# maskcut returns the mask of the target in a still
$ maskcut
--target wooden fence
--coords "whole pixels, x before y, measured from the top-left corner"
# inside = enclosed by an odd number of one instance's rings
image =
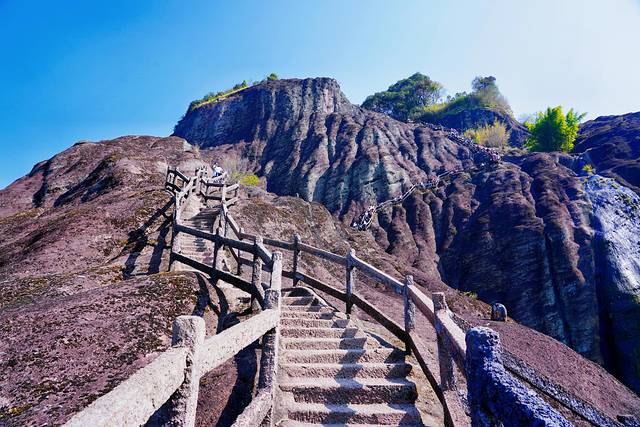
[[[257,394],[236,421],[235,426],[261,425],[273,407],[277,370],[281,280],[283,276],[292,280],[296,287],[300,282],[344,302],[346,312],[351,313],[354,305],[367,314],[405,343],[406,350],[414,355],[444,408],[446,426],[470,426],[467,407],[458,388],[455,365],[466,374],[467,348],[464,330],[455,322],[453,313],[448,309],[443,293],[433,293],[431,299],[414,284],[411,276],[398,280],[359,258],[351,248],[343,256],[304,243],[297,234],[288,242],[246,233],[231,216],[229,209],[238,199],[238,185],[227,186],[223,178],[207,178],[204,169],[198,169],[193,177],[188,178],[175,169],[168,169],[165,188],[173,193],[175,201],[171,264],[182,263],[235,286],[250,294],[263,308],[261,313],[217,335],[205,339],[202,318],[181,315],[174,323],[173,346],[151,363],[71,419],[67,425],[121,425],[142,424],[166,402],[173,408],[174,421],[182,425],[193,425],[200,377],[223,363],[248,345],[262,337],[262,353]],[[404,297],[404,321],[401,326],[356,292],[355,271],[373,280],[386,285]],[[219,201],[219,212],[210,232],[185,226],[180,219],[186,202],[193,193],[205,200]],[[414,339],[415,311],[420,310],[434,326],[437,334],[439,378],[435,378]],[[345,290],[338,289],[303,272],[300,268],[300,253],[307,253],[340,266],[345,272]],[[210,266],[180,254],[180,238],[184,233],[212,242],[214,246],[214,261]],[[573,406],[556,398],[556,401],[595,425],[610,426],[619,425],[600,413],[594,422]],[[226,250],[236,262],[236,273],[221,271],[221,250]],[[267,246],[291,252],[292,271],[284,271],[282,252],[271,252]],[[242,276],[244,266],[251,266],[251,280],[245,280]],[[521,367],[514,375],[534,385],[530,378],[524,378]],[[269,285],[263,285],[264,272],[270,273]],[[595,411],[593,407],[586,405],[589,411]]]

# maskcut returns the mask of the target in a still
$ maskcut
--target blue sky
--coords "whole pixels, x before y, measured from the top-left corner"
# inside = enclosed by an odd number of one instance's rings
[[[451,94],[468,88],[475,75],[494,75],[516,114],[530,113],[554,104],[577,108],[592,117],[640,110],[640,54],[640,2],[636,0],[555,0],[361,1],[357,0],[287,1],[65,1],[0,0],[0,86],[0,189],[28,172],[35,163],[48,158],[79,140],[101,140],[129,134],[168,135],[190,101],[210,91],[224,89],[244,79],[257,80],[274,71],[282,77],[330,76],[337,79],[348,98],[360,104],[368,94],[381,90],[418,70],[443,83]]]

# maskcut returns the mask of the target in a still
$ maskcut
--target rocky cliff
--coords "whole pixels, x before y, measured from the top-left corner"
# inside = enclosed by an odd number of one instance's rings
[[[575,144],[574,152],[581,153],[584,161],[593,165],[598,173],[604,176],[610,177],[640,194],[640,112],[616,116],[605,116],[586,122],[580,126],[578,137]]]
[[[602,299],[602,293],[618,286],[615,278],[601,280],[597,278],[601,268],[618,262],[609,255],[598,251],[594,238],[597,229],[592,202],[584,187],[583,180],[571,170],[575,160],[567,155],[536,154],[505,159],[496,167],[471,174],[461,174],[435,193],[414,194],[402,204],[379,214],[370,231],[380,246],[421,271],[434,282],[442,280],[456,289],[477,294],[485,302],[499,301],[505,304],[514,318],[569,345],[584,355],[606,366],[632,386],[639,374],[615,362],[619,349],[610,347],[603,320],[613,316],[616,309]],[[268,190],[281,195],[291,195],[322,203],[338,218],[348,221],[366,205],[397,196],[411,185],[434,173],[477,165],[468,149],[455,131],[436,126],[404,123],[350,104],[334,80],[323,78],[262,83],[238,93],[221,102],[206,105],[190,112],[176,126],[174,134],[214,152],[216,156],[248,159],[245,167],[265,177]],[[637,287],[620,296],[629,307],[637,307],[639,291]],[[640,331],[623,331],[632,348],[640,350]],[[640,319],[635,310],[628,315],[637,323]]]

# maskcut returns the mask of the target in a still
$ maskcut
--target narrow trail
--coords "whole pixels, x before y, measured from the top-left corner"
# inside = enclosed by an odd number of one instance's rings
[[[376,214],[384,209],[397,205],[401,205],[409,196],[415,192],[420,192],[433,191],[449,182],[458,175],[465,173],[473,174],[493,167],[501,161],[500,156],[495,150],[475,144],[469,140],[461,139],[464,146],[469,149],[472,154],[477,166],[469,168],[459,168],[433,176],[424,181],[417,184],[413,184],[407,191],[398,196],[374,205],[369,206],[351,222],[351,227],[363,231],[369,228]]]
[[[280,344],[282,353],[278,385],[280,389],[282,426],[359,425],[388,425],[423,426],[421,415],[415,404],[418,397],[416,384],[406,377],[414,367],[405,360],[405,350],[374,338],[345,315],[334,310],[312,292],[304,288],[283,290],[283,297]]]

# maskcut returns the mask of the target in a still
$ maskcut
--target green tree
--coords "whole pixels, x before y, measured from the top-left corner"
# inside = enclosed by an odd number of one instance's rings
[[[416,73],[408,78],[401,80],[389,87],[387,91],[379,92],[366,98],[362,106],[367,109],[387,114],[399,120],[406,121],[414,118],[422,112],[425,107],[435,104],[441,100],[444,90],[441,84],[420,73]]]
[[[280,79],[276,73],[272,73],[267,76],[267,81],[275,81]]]
[[[511,111],[507,100],[501,93],[496,83],[496,78],[493,76],[488,76],[484,77],[478,76],[473,79],[472,86],[473,91],[471,95],[477,97],[480,104],[489,107],[498,107],[508,112]]]
[[[542,151],[546,152],[555,151],[561,151],[568,152],[572,150],[577,136],[580,121],[584,118],[586,114],[580,114],[571,109],[565,115],[560,106],[549,108],[544,112],[537,113],[534,121],[525,123],[530,132],[530,136],[526,146],[530,151]]]

